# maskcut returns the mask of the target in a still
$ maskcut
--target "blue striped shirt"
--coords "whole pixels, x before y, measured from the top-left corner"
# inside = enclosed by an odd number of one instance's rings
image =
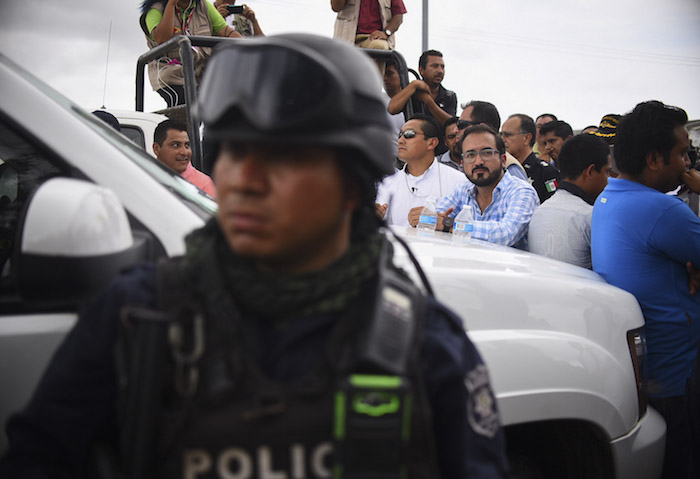
[[[455,218],[465,205],[471,208],[474,219],[474,228],[471,237],[502,245],[513,246],[522,249],[527,249],[527,228],[533,213],[540,203],[535,189],[525,181],[516,178],[506,171],[493,191],[492,201],[482,213],[477,201],[477,190],[471,182],[467,182],[458,186],[436,206],[439,212],[443,212],[452,206],[456,209],[448,216]]]

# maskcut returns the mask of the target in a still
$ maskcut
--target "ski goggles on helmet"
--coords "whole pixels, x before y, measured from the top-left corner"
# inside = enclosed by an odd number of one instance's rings
[[[217,51],[207,65],[200,90],[199,115],[214,139],[234,138],[237,125],[246,125],[259,131],[285,133],[312,129],[318,132],[339,129],[356,119],[360,120],[357,105],[353,108],[353,99],[351,87],[333,64],[316,51],[296,42],[282,42],[267,38],[262,41],[248,40],[237,42]]]

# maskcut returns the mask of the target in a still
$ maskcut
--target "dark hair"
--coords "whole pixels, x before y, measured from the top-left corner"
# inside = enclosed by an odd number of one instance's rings
[[[529,143],[531,148],[533,146],[536,140],[536,125],[534,120],[529,116],[525,114],[513,114],[508,118],[512,118],[514,117],[519,118],[521,122],[520,129],[521,132],[525,132],[530,134],[531,138]]]
[[[556,115],[549,113],[543,113],[536,117],[536,120],[538,120],[543,117],[550,117],[554,120],[551,121],[557,121],[558,119],[556,116]]]
[[[473,126],[468,127],[463,133],[459,142],[457,146],[460,153],[462,150],[464,139],[471,134],[482,133],[488,133],[493,135],[496,141],[497,150],[501,156],[506,154],[506,149],[505,144],[499,133],[488,125],[482,124],[478,124]]]
[[[563,178],[572,179],[576,179],[592,164],[599,173],[608,162],[609,148],[607,143],[602,139],[590,134],[578,134],[567,140],[563,145],[559,154],[558,161],[561,174]]]
[[[435,118],[429,115],[422,113],[418,113],[411,117],[410,120],[418,120],[422,122],[423,132],[426,138],[440,138],[442,129],[441,127]]]
[[[676,143],[676,136],[674,131],[677,126],[684,126],[687,122],[688,118],[685,111],[677,107],[666,105],[661,102],[653,100],[638,104],[633,111],[625,115],[616,129],[615,148],[615,160],[617,168],[624,173],[635,175],[641,174],[647,164],[646,159],[647,155],[655,151],[663,155],[664,162],[668,163],[670,159],[670,152]]]
[[[427,65],[428,60],[428,56],[434,56],[443,57],[442,53],[436,50],[425,50],[421,55],[419,59],[419,68],[421,68],[425,69]]]
[[[490,126],[497,131],[500,129],[501,121],[497,108],[491,103],[484,101],[473,100],[466,104],[462,105],[462,108],[465,109],[469,107],[473,107],[473,110],[471,114],[472,120],[478,123],[484,123]]]
[[[154,142],[161,146],[162,146],[164,142],[167,137],[167,132],[170,130],[184,131],[187,132],[187,126],[183,123],[177,120],[167,119],[157,125],[154,131]]]
[[[565,139],[573,135],[573,131],[570,125],[562,120],[556,120],[543,124],[540,130],[540,135],[543,136],[549,132],[553,132],[555,136]]]
[[[443,136],[446,136],[448,127],[459,122],[459,118],[455,116],[456,117],[452,117],[445,121],[443,125],[442,126],[442,132]]]
[[[398,62],[393,57],[389,57],[385,62],[385,68],[387,68],[392,67],[396,69],[398,73],[399,69]]]

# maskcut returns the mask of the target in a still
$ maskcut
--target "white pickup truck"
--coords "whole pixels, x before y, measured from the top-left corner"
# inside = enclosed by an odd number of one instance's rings
[[[512,249],[480,242],[456,243],[449,234],[439,233],[418,236],[414,229],[399,232],[408,242],[428,276],[437,296],[464,318],[466,328],[489,366],[507,438],[510,457],[517,477],[573,478],[658,478],[663,457],[665,424],[658,414],[646,405],[643,371],[645,348],[641,310],[631,295],[609,285],[593,272]],[[0,423],[23,407],[60,340],[75,321],[77,303],[107,281],[122,265],[184,252],[183,237],[213,214],[216,206],[207,196],[162,166],[128,140],[0,55],[0,210]],[[408,266],[407,254],[397,246],[397,259]],[[0,454],[7,444],[4,433],[0,437]],[[113,234],[121,224],[121,235]]]

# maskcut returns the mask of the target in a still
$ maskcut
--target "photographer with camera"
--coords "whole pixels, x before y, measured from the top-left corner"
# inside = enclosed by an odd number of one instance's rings
[[[235,0],[217,0],[213,3],[217,10],[225,20],[227,24],[237,32],[244,37],[257,36],[265,36],[258,22],[254,11],[248,6],[244,4],[237,7]]]
[[[148,46],[152,49],[178,35],[192,35],[230,37],[234,38],[245,36],[233,26],[228,25],[222,15],[216,7],[206,0],[144,0],[141,5],[141,15],[139,21],[146,38]],[[179,50],[175,47],[161,57],[148,64],[149,79],[152,87],[166,102],[168,107],[185,104],[184,75]],[[211,52],[211,48],[193,47],[195,74],[198,83]],[[254,35],[263,35],[253,11],[244,6],[243,15],[251,21]]]

